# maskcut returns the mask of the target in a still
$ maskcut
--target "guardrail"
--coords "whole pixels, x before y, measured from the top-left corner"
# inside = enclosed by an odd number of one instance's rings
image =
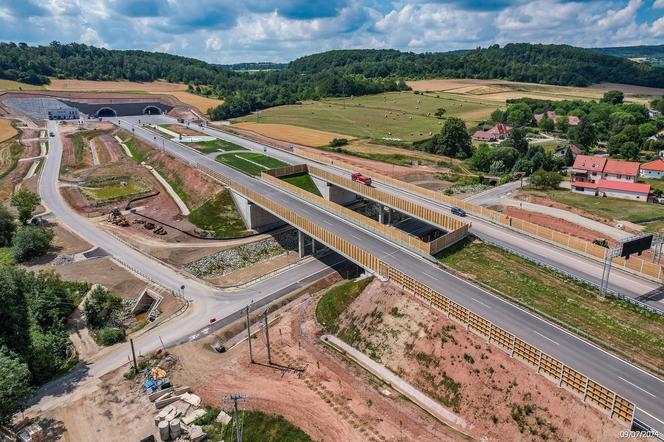
[[[635,404],[528,343],[455,302],[434,290],[386,264],[381,261],[381,270],[386,277],[432,306],[444,312],[447,316],[466,326],[467,329],[487,339],[488,343],[493,343],[511,356],[534,368],[536,372],[543,375],[560,386],[565,388],[579,395],[584,402],[588,402],[600,409],[608,413],[611,418],[615,418],[626,423],[631,423],[635,412]]]

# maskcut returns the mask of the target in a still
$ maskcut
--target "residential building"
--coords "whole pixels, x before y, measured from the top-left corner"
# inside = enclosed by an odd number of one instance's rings
[[[582,154],[582,152],[580,148],[579,148],[575,145],[571,144],[571,145],[564,146],[557,148],[554,154],[557,157],[566,157],[568,153],[568,151],[571,151],[572,157],[574,160],[578,157],[577,156]]]
[[[548,119],[555,121],[557,117],[555,111],[547,111],[547,112],[539,114],[535,114],[534,116],[534,120],[535,120],[538,125],[540,122],[544,117],[544,115],[546,115]]]
[[[568,122],[569,126],[576,126],[580,124],[580,118],[576,116],[569,116],[568,118]]]
[[[512,127],[502,123],[500,123],[495,126],[487,130],[480,130],[475,132],[472,137],[473,139],[483,141],[494,141],[503,140],[507,138]]]
[[[573,192],[582,193],[597,196],[607,196],[646,201],[650,190],[650,185],[635,182],[640,172],[640,163],[634,162],[613,160],[602,157],[582,155],[577,156],[572,168],[571,188]]]
[[[641,165],[641,169],[640,176],[644,178],[653,178],[658,179],[664,177],[664,160],[658,158],[657,160],[647,163]]]
[[[648,109],[649,117],[652,118],[656,118],[662,115],[663,114],[659,111],[655,109]]]

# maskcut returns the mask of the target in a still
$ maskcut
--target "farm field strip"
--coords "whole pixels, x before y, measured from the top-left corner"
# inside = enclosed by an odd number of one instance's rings
[[[260,176],[261,171],[265,170],[286,166],[287,164],[279,160],[264,155],[259,153],[240,153],[238,154],[222,154],[216,157],[217,161],[218,161],[237,169],[242,172],[254,176]]]

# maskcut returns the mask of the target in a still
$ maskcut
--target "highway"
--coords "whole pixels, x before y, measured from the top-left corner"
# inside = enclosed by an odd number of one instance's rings
[[[561,271],[596,286],[600,285],[603,269],[603,263],[577,253],[529,236],[491,222],[476,216],[471,215],[463,219],[472,221],[471,233],[484,241],[500,246],[533,261]],[[280,149],[273,148],[218,130],[196,125],[190,126],[205,133],[237,144],[255,151],[262,152],[291,164],[307,163],[348,178],[348,171],[334,166],[325,165],[303,158]],[[662,285],[629,272],[613,267],[609,281],[609,290],[634,298],[639,298],[648,293],[657,291]],[[386,191],[450,215],[449,206],[393,186],[374,180],[374,186],[378,189]],[[520,183],[516,182],[492,189],[474,199],[467,199],[475,203],[513,190],[519,187]],[[641,301],[664,312],[664,299],[643,300]],[[165,116],[151,117],[160,123],[178,124],[175,119]],[[136,121],[138,116],[126,119]]]
[[[281,190],[211,159],[179,143],[164,139],[126,119],[111,120],[148,142],[190,163],[203,165],[241,184],[321,226],[326,226],[336,234],[350,241],[384,262],[432,288],[518,337],[637,404],[637,417],[659,431],[664,433],[664,381],[653,375],[620,359],[584,340],[456,276],[402,248]]]
[[[39,191],[43,204],[66,227],[91,244],[102,248],[115,259],[134,269],[139,269],[141,273],[162,287],[175,290],[184,285],[184,296],[192,301],[188,311],[183,315],[161,325],[135,339],[136,350],[144,354],[161,347],[160,336],[167,347],[189,340],[192,336],[201,337],[237,317],[239,312],[251,302],[257,307],[268,303],[334,271],[331,267],[343,261],[339,256],[330,256],[322,260],[312,260],[257,283],[245,289],[222,291],[191,277],[185,276],[153,258],[138,251],[108,232],[104,231],[73,210],[64,200],[58,190],[58,178],[62,154],[62,144],[58,133],[59,129],[55,121],[49,121],[48,130],[57,134],[49,139],[49,150],[39,182]],[[89,369],[89,375],[98,376],[108,372],[126,363],[129,352],[127,344],[93,362]],[[213,326],[208,325],[211,318],[220,319]]]

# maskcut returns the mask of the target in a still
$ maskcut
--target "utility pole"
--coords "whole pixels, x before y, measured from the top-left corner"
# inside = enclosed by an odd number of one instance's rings
[[[270,345],[269,337],[268,316],[268,309],[266,308],[263,316],[265,339],[266,343],[268,360],[268,364],[272,364],[271,358]]]
[[[132,354],[133,362],[135,371],[136,370],[138,370],[137,362],[135,352],[133,340],[134,339],[130,338],[130,343]]]
[[[246,320],[248,337],[249,355],[250,363],[252,364],[254,363],[252,349],[251,337],[250,324],[249,313],[250,307],[251,304],[247,306],[246,311]]]
[[[239,416],[238,401],[246,399],[245,397],[239,394],[231,394],[233,395],[225,396],[225,400],[233,401],[234,415],[234,422],[236,430],[236,441],[241,442],[242,438],[242,430],[240,421]]]

